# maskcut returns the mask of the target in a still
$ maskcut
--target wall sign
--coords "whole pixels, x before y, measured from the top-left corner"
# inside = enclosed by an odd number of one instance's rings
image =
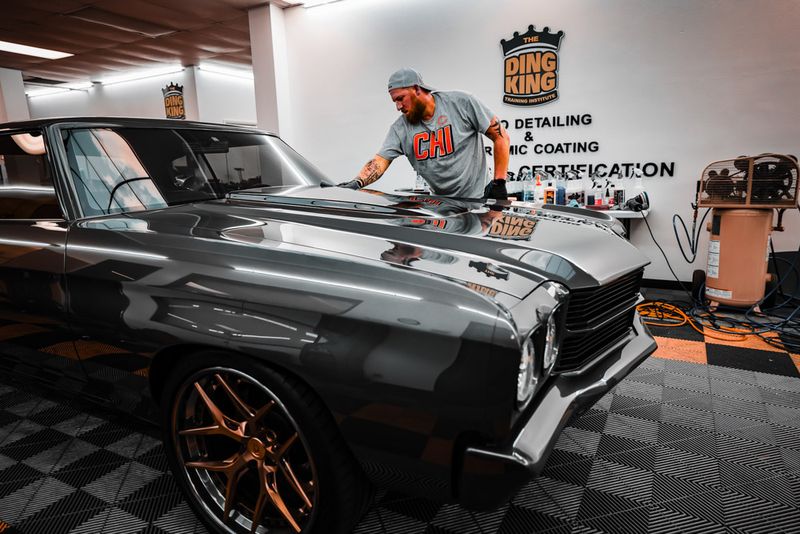
[[[597,158],[602,143],[595,137],[576,138],[575,134],[583,130],[591,133],[594,120],[593,114],[585,112],[554,115],[524,116],[500,119],[511,138],[509,169],[507,179],[512,180],[530,179],[537,173],[543,172],[549,175],[571,172],[599,178],[613,176],[632,177],[638,169],[646,178],[675,176],[675,161],[668,161],[623,159],[614,161],[604,161]],[[559,51],[564,32],[551,33],[549,27],[537,32],[534,25],[529,25],[526,33],[514,32],[512,39],[500,41],[504,57],[504,86],[503,103],[521,107],[539,106],[558,100],[559,62]],[[491,155],[493,147],[487,145],[486,152]]]
[[[183,86],[172,82],[164,88],[162,90],[165,108],[166,118],[171,119],[186,119],[183,92]]]
[[[558,98],[558,82],[559,48],[564,32],[560,31],[555,34],[549,33],[549,28],[545,27],[543,32],[536,31],[534,26],[530,25],[527,32],[521,35],[515,31],[511,40],[500,40],[504,55],[504,91],[503,102],[511,105],[524,106],[536,106],[551,102]]]

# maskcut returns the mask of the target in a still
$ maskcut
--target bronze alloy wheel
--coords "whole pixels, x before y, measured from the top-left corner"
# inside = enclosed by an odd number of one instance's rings
[[[257,380],[241,371],[222,367],[201,369],[185,380],[177,393],[172,416],[172,426],[177,459],[189,483],[189,488],[209,516],[229,531],[259,533],[297,533],[309,529],[316,515],[318,478],[307,440],[286,408],[274,394]]]

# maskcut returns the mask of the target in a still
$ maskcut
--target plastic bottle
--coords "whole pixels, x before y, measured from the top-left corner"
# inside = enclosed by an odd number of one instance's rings
[[[595,184],[594,195],[594,206],[601,206],[605,204],[604,199],[604,187],[602,181],[598,180]]]
[[[606,185],[605,196],[606,202],[610,207],[614,205],[615,201],[616,181],[616,177],[612,176],[606,181]]]
[[[567,200],[567,205],[573,207],[580,207],[584,202],[582,185],[578,179],[574,178],[567,180],[566,192]]]
[[[566,205],[566,182],[564,178],[563,174],[559,174],[556,181],[555,204],[563,206]]]
[[[534,188],[534,198],[535,202],[539,202],[540,203],[544,202],[544,187],[542,183],[541,176],[538,172],[536,175],[536,180]]]
[[[544,204],[555,204],[555,198],[556,190],[551,179],[550,179],[544,189]]]
[[[532,180],[531,172],[529,171],[520,177],[523,183],[523,191],[522,200],[525,202],[533,202],[535,198],[534,184]]]
[[[622,206],[624,206],[626,199],[626,192],[625,181],[620,175],[616,182],[614,190],[614,203],[620,210]]]
[[[592,189],[592,182],[590,178],[585,174],[581,173],[581,182],[582,182],[584,206],[594,204],[594,195]]]

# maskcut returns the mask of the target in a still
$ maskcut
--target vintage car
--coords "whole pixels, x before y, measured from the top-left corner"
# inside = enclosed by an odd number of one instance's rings
[[[487,201],[339,188],[274,135],[244,128],[179,121],[109,118],[73,118],[10,123],[0,126],[0,305],[5,324],[0,349],[0,372],[27,376],[160,424],[172,472],[195,510],[213,531],[226,532],[347,532],[362,515],[376,485],[482,508],[498,506],[541,470],[563,427],[622,379],[656,348],[636,311],[645,259],[623,236],[608,216],[567,208],[532,209],[507,201]]]

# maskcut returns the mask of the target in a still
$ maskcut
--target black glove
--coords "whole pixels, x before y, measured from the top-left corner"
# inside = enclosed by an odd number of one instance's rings
[[[489,198],[493,199],[506,200],[508,197],[506,186],[506,180],[502,179],[495,179],[490,182],[486,185],[484,192],[484,198]]]
[[[337,186],[340,187],[356,190],[360,189],[362,186],[359,180],[358,179],[355,179],[345,182],[338,183]]]

